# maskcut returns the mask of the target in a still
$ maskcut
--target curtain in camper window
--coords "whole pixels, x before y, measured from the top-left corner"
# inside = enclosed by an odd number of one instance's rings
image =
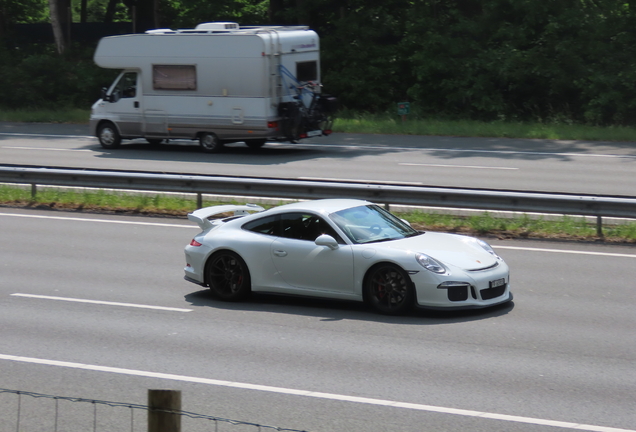
[[[156,90],[196,90],[196,67],[193,65],[153,65],[153,88]]]

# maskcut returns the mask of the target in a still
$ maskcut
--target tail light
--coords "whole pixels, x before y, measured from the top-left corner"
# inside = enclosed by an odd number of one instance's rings
[[[190,241],[190,246],[193,246],[198,247],[203,245],[194,239],[192,239],[191,243]]]
[[[278,127],[278,122],[276,121],[270,121],[267,123],[267,127],[271,129],[279,128]]]

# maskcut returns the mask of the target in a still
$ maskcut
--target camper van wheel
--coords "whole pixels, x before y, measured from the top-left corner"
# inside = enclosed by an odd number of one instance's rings
[[[262,139],[255,139],[253,140],[246,140],[245,142],[247,146],[251,149],[256,149],[260,148],[264,146],[266,142],[266,140]]]
[[[217,136],[212,133],[202,133],[199,138],[201,146],[204,152],[209,153],[213,153],[218,152],[222,149],[223,145],[220,141]]]
[[[97,133],[98,140],[103,148],[110,149],[118,148],[121,143],[121,137],[115,125],[109,122],[105,122],[99,126]]]

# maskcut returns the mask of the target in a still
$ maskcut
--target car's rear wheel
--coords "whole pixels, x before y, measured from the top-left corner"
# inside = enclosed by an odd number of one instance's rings
[[[219,298],[228,301],[236,301],[241,300],[249,295],[251,288],[251,280],[248,268],[243,259],[236,253],[229,251],[221,251],[216,253],[210,258],[206,269],[207,275],[207,282],[212,292]]]
[[[388,263],[384,263],[374,267],[369,271],[365,280],[365,298],[378,312],[389,315],[400,315],[405,313],[412,309],[414,302],[414,291],[412,282],[406,272],[398,266]]]
[[[214,133],[202,133],[199,137],[200,145],[204,152],[209,153],[216,153],[220,152],[223,148],[223,144]]]

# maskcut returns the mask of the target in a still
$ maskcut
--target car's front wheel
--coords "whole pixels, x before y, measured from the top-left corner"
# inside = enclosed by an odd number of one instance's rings
[[[366,299],[378,312],[389,315],[400,315],[405,313],[412,309],[414,302],[414,291],[412,282],[406,272],[398,266],[388,263],[384,263],[374,267],[369,271],[365,280],[364,291]]]
[[[236,253],[229,251],[220,251],[211,256],[206,269],[207,275],[207,281],[210,288],[214,295],[223,300],[230,301],[236,301],[241,300],[248,296],[251,290],[251,280],[248,268],[243,259]]]
[[[113,123],[109,122],[103,122],[99,127],[97,131],[97,136],[100,143],[103,148],[109,149],[113,149],[119,147],[121,143],[121,137],[116,127]]]

